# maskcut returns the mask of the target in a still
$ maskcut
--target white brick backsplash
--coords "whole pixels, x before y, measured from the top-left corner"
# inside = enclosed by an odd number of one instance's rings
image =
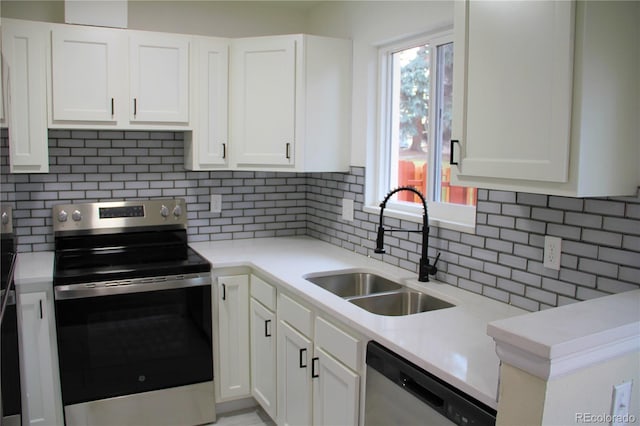
[[[352,166],[350,173],[299,173],[235,171],[192,172],[183,169],[183,134],[179,132],[49,130],[50,174],[8,174],[8,152],[7,131],[0,131],[1,201],[14,204],[14,220],[20,251],[43,251],[53,249],[50,214],[53,205],[65,202],[181,196],[188,200],[189,241],[238,239],[298,235],[308,235],[416,273],[420,254],[421,235],[417,233],[387,235],[384,242],[388,252],[384,256],[373,253],[379,216],[363,212],[365,168]],[[532,311],[566,304],[640,287],[640,197],[582,199],[479,189],[476,233],[469,234],[431,226],[429,240],[429,257],[441,253],[437,278],[442,281]],[[542,247],[546,233],[563,237],[561,271],[547,270],[542,264]],[[354,222],[345,222],[340,218],[342,198],[354,199]],[[213,193],[223,194],[223,212],[218,214],[209,213],[209,196]],[[386,217],[385,227],[419,230],[419,224]]]

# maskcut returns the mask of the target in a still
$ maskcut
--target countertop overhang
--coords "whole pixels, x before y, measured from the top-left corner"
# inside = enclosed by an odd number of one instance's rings
[[[640,353],[640,289],[625,292],[542,311],[535,312],[515,318],[510,318],[494,321],[488,325],[487,333],[495,339],[497,352],[501,360],[544,380],[549,381],[607,360],[633,352]]]

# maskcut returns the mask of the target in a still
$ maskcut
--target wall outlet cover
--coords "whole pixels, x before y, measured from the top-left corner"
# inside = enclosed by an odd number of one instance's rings
[[[210,212],[215,213],[221,213],[222,209],[222,195],[220,194],[211,194]]]
[[[561,243],[562,241],[560,237],[545,236],[544,249],[544,267],[549,269],[558,270],[560,269],[561,247]]]
[[[628,420],[629,412],[631,401],[631,393],[632,381],[627,381],[614,386],[612,401],[612,419],[611,426],[620,426],[630,424],[624,420]]]
[[[346,221],[353,221],[354,219],[354,200],[346,198],[342,200],[342,219]]]

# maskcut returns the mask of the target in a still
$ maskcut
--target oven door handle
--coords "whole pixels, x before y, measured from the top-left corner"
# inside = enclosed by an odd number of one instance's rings
[[[54,297],[55,301],[62,300],[77,299],[144,292],[212,285],[211,273],[205,273],[203,274],[192,274],[164,277],[154,277],[125,280],[94,283],[63,285],[58,285],[54,287]]]

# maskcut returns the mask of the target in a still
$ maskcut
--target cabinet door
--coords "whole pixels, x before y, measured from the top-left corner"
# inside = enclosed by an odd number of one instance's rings
[[[278,425],[312,425],[312,394],[311,371],[312,344],[309,339],[294,329],[287,322],[279,321],[279,338],[278,365],[279,376],[278,387]]]
[[[2,28],[2,52],[6,65],[8,88],[7,112],[10,144],[9,157],[11,173],[45,173],[49,172],[46,97],[46,48],[48,40],[48,28],[47,24],[21,21],[11,21],[3,19]]]
[[[234,161],[241,165],[294,165],[295,123],[296,91],[296,39],[291,37],[262,37],[250,39],[235,40],[232,45],[231,59],[233,71],[231,105],[232,141],[236,157]]]
[[[313,419],[315,425],[358,425],[359,399],[359,376],[320,348],[316,347],[314,362],[315,377],[313,383]]]
[[[62,424],[62,409],[56,398],[59,393],[55,372],[59,369],[52,352],[54,340],[50,336],[50,321],[54,320],[48,317],[54,313],[49,308],[45,291],[35,293],[21,294],[19,298],[20,342],[22,369],[23,394],[26,398],[26,407],[23,406],[23,417],[29,425],[47,425]]]
[[[209,39],[197,39],[195,64],[197,68],[195,73],[197,77],[195,82],[196,88],[194,92],[196,107],[193,118],[194,128],[190,139],[186,138],[187,148],[186,155],[192,157],[186,161],[187,167],[193,170],[204,170],[227,164],[228,150],[228,55],[229,44],[227,40]]]
[[[219,372],[216,381],[220,383],[220,399],[226,399],[250,395],[249,332],[249,283],[247,275],[218,277],[218,320],[219,342]]]
[[[52,120],[116,122],[116,101],[121,101],[122,96],[119,89],[127,83],[118,77],[124,65],[119,59],[127,47],[119,43],[123,36],[121,31],[93,27],[89,28],[64,26],[52,29]]]
[[[164,122],[187,123],[189,119],[188,103],[189,79],[189,39],[185,37],[153,33],[135,33],[130,36],[130,88],[131,92],[130,119],[134,122]]]
[[[4,78],[7,74],[5,68],[4,70],[5,65],[5,61],[2,55],[0,53],[0,127],[6,127],[6,119],[5,112],[6,108],[5,103],[6,96],[5,95],[6,88],[5,78]],[[0,46],[2,46],[2,33],[0,30]]]
[[[566,182],[568,178],[571,114],[574,19],[574,2],[499,2],[460,1],[455,3],[454,103],[453,138],[461,141],[459,175],[470,176],[557,182]]]
[[[276,381],[276,332],[277,326],[274,313],[252,298],[250,304],[251,316],[250,320],[251,324],[251,373],[252,395],[265,411],[272,419],[276,419],[276,394],[277,390]]]

